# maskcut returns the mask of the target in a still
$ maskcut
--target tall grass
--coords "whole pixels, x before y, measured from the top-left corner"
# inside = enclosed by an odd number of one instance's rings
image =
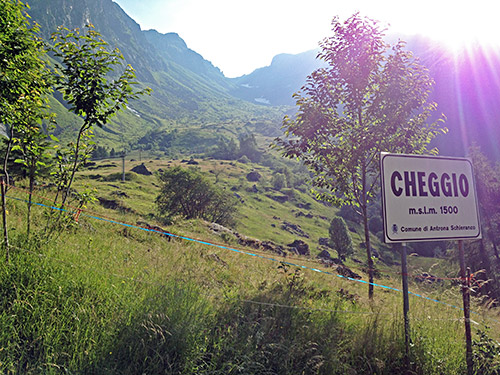
[[[9,217],[12,247],[10,263],[0,262],[0,372],[18,374],[303,374],[395,374],[404,372],[404,348],[401,293],[377,289],[374,302],[367,301],[365,285],[327,275],[180,240],[169,241],[155,234],[81,217],[79,223],[63,231],[60,236],[47,240],[40,235],[26,241],[22,225],[26,206],[21,202],[10,200]],[[412,296],[410,301],[411,333],[411,370],[417,374],[459,374],[465,371],[465,353],[460,310]],[[45,209],[35,208],[33,233],[42,233]],[[210,238],[199,222],[188,222],[182,228]],[[495,358],[479,357],[483,369],[492,370]],[[460,295],[440,295],[445,301],[460,305]],[[379,282],[398,288],[399,280],[388,278]],[[423,293],[436,293],[441,290],[430,287],[416,291]],[[294,261],[317,267],[316,263],[304,259]],[[132,221],[128,214],[121,214],[120,220]]]

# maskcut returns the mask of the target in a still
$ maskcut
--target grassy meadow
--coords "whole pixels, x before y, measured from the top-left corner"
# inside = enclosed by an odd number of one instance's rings
[[[129,171],[142,162],[153,172],[183,163],[178,160],[125,161],[126,181],[121,181],[121,159],[100,161],[80,173],[77,179],[78,189],[92,189],[96,196],[116,203],[115,208],[106,208],[97,202],[87,205],[76,221],[69,215],[61,215],[58,228],[52,232],[49,226],[59,215],[42,206],[33,206],[30,238],[26,239],[27,196],[20,183],[8,191],[9,261],[4,249],[0,256],[0,372],[14,374],[395,374],[404,372],[404,342],[401,292],[376,286],[374,301],[367,299],[367,285],[336,276],[335,269],[325,267],[316,260],[319,238],[328,236],[329,222],[337,210],[314,200],[305,190],[291,189],[277,192],[270,189],[271,172],[267,167],[217,160],[198,160],[198,167],[224,188],[237,194],[241,202],[235,230],[249,237],[285,245],[299,237],[310,245],[311,257],[290,256],[281,258],[275,254],[239,246],[234,238],[213,233],[202,220],[178,220],[168,225],[155,219],[155,199],[160,189],[155,176],[142,176]],[[431,284],[418,283],[410,279],[410,291],[444,302],[439,303],[412,295],[410,299],[411,349],[411,374],[460,374],[466,372],[462,311],[449,305],[461,306],[460,288],[453,281]],[[499,372],[498,355],[489,357],[500,334],[497,312],[473,305],[476,370],[482,374]],[[456,273],[458,266],[443,259],[409,257],[410,273],[429,272],[445,278]],[[219,244],[262,256],[253,256],[176,237],[170,238],[134,227],[138,221],[160,226],[173,234]],[[397,264],[392,266],[379,262],[380,274],[375,283],[399,289],[401,283]],[[365,260],[360,235],[352,233],[356,249],[346,265],[367,280],[361,265],[352,259]],[[49,205],[54,192],[40,186],[33,197],[34,202]],[[284,221],[300,225],[310,238],[302,238],[281,228]],[[380,253],[396,262],[399,258],[373,236],[374,245]],[[260,182],[248,182],[244,176],[255,169],[262,175]],[[274,195],[290,195],[283,204],[273,199]],[[280,261],[302,265],[307,268],[295,267]],[[312,268],[334,273],[315,272]],[[251,191],[255,183],[258,193]]]

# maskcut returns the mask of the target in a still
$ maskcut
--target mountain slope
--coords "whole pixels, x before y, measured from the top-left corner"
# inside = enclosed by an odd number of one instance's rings
[[[441,45],[427,38],[412,36],[391,35],[388,40],[393,42],[399,39],[407,40],[407,49],[413,52],[428,69],[436,84],[430,98],[438,104],[437,114],[444,113],[447,119],[446,125],[449,129],[449,134],[434,141],[442,155],[465,155],[470,145],[476,142],[491,159],[500,160],[500,130],[498,126],[500,119],[500,49],[475,47],[470,48],[455,56]],[[320,66],[321,62],[315,59],[316,52],[310,51],[299,55],[278,55],[270,66],[258,69],[247,75],[232,80],[239,85],[231,94],[250,101],[258,101],[272,105],[283,104],[294,105],[292,94],[298,91],[305,82],[307,76]]]
[[[300,89],[304,84],[307,76],[321,65],[320,61],[316,60],[317,50],[313,50],[294,55],[288,54],[281,54],[274,57],[270,66],[264,67],[256,70],[248,75],[231,79],[238,86],[229,92],[238,97],[249,101],[272,105],[295,105],[292,94]]]
[[[246,132],[244,125],[252,121],[263,122],[274,128],[279,128],[282,111],[250,104],[228,94],[235,85],[207,60],[187,47],[184,41],[176,34],[161,34],[154,31],[142,31],[137,23],[133,20],[115,3],[110,0],[31,0],[29,13],[33,20],[40,24],[42,37],[49,41],[51,33],[60,25],[70,29],[83,27],[91,22],[111,47],[118,47],[124,55],[125,61],[134,67],[141,87],[150,86],[153,90],[151,97],[143,97],[131,103],[128,109],[112,120],[105,130],[97,129],[97,142],[111,145],[132,143],[150,130],[194,126],[194,128],[207,123],[231,121],[237,132]],[[59,129],[63,138],[74,132],[75,128],[59,124]],[[57,109],[60,118],[66,117]]]
[[[275,57],[270,66],[258,69],[250,74],[232,79],[225,78],[221,71],[194,51],[190,50],[180,36],[174,33],[161,34],[153,30],[144,31],[115,3],[110,0],[31,0],[31,17],[41,25],[42,35],[47,39],[57,26],[62,24],[69,28],[80,27],[91,22],[109,43],[120,48],[126,59],[137,71],[138,78],[142,86],[150,86],[154,91],[151,97],[145,97],[130,104],[130,110],[123,113],[108,126],[106,131],[97,131],[99,138],[110,144],[136,140],[149,131],[161,129],[170,130],[180,126],[186,129],[222,122],[228,124],[238,133],[249,131],[245,124],[265,123],[265,132],[278,131],[284,109],[271,106],[281,105],[294,106],[292,94],[300,89],[309,74],[320,65],[314,50],[295,55],[282,54]],[[497,125],[500,121],[500,79],[498,73],[500,66],[500,50],[475,47],[455,56],[436,43],[423,37],[393,35],[388,38],[394,41],[400,37],[408,42],[408,49],[413,51],[429,69],[436,82],[431,98],[438,103],[438,112],[446,115],[449,134],[437,140],[436,144],[443,155],[463,155],[472,143],[478,143],[486,154],[496,160],[500,160],[500,132]],[[61,124],[59,131],[68,133],[67,127]],[[220,136],[235,136],[228,133]]]
[[[171,61],[196,74],[202,77],[212,84],[219,90],[224,91],[234,86],[231,83],[222,73],[219,69],[213,66],[210,62],[206,60],[199,54],[188,48],[183,39],[176,33],[161,34],[155,30],[149,30],[142,33],[153,47],[154,46],[155,52],[166,61]]]

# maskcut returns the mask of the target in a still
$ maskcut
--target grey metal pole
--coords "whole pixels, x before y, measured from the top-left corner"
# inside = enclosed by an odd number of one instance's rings
[[[125,182],[125,152],[123,152],[122,155],[122,182]]]
[[[466,271],[464,252],[462,240],[458,240],[458,245],[460,266],[460,270],[462,282],[462,292],[464,311],[465,339],[466,337],[466,352],[467,374],[472,375],[473,373],[472,339],[470,321],[470,269],[468,275]]]
[[[399,244],[399,248],[401,256],[402,287],[403,291],[403,306],[404,318],[405,340],[405,366],[407,371],[409,371],[410,363],[410,347],[411,339],[410,332],[409,309],[409,300],[408,277],[407,258],[407,254],[406,243],[401,243],[403,244]]]

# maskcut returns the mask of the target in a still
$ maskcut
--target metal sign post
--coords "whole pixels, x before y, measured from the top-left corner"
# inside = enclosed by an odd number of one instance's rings
[[[398,243],[393,245],[399,250],[401,257],[401,269],[402,279],[403,301],[404,324],[405,340],[405,367],[407,371],[410,369],[410,351],[411,337],[410,332],[409,309],[409,298],[408,279],[407,256],[407,251],[405,243]]]

